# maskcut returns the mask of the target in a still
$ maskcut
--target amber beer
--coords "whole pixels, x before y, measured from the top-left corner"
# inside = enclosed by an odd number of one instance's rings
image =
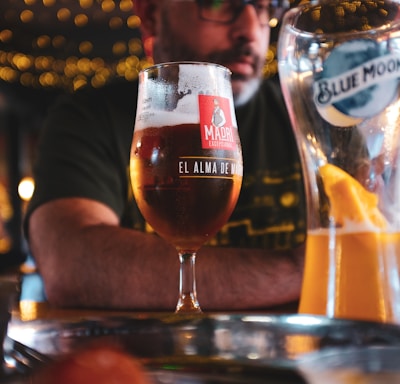
[[[178,125],[140,129],[134,133],[131,155],[131,168],[134,194],[140,210],[147,221],[159,234],[177,247],[179,251],[190,252],[195,251],[215,234],[226,222],[234,209],[240,190],[242,175],[240,144],[236,129],[232,130],[236,142],[234,150],[220,149],[216,143],[215,149],[211,148],[203,149],[199,124],[182,124]]]

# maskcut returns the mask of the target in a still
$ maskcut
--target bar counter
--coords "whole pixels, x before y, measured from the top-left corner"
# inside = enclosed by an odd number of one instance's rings
[[[232,377],[232,383],[245,376],[244,382],[257,383],[267,370],[275,382],[290,383],[303,383],[302,378],[291,368],[274,364],[259,365],[258,361],[269,359],[287,361],[287,356],[274,356],[273,346],[276,342],[270,330],[265,329],[264,320],[275,319],[269,316],[294,316],[297,310],[297,302],[263,311],[221,313],[213,312],[196,315],[177,315],[172,312],[152,312],[81,308],[60,308],[52,306],[46,301],[40,282],[34,271],[27,271],[23,274],[1,274],[0,279],[4,291],[12,296],[11,314],[8,324],[7,336],[4,343],[6,368],[3,373],[7,383],[22,384],[29,382],[30,375],[42,367],[48,365],[85,348],[95,342],[105,346],[116,345],[129,355],[141,361],[152,374],[155,383],[162,383],[165,378],[175,383],[183,382],[210,383],[226,382],[227,377]],[[295,336],[289,348],[297,348]],[[254,366],[247,363],[253,360],[258,363]]]
[[[14,303],[8,325],[8,334],[5,341],[5,368],[0,382],[10,384],[28,384],[33,372],[92,345],[117,346],[131,358],[138,360],[153,379],[154,384],[211,384],[260,383],[305,384],[304,380],[297,367],[303,356],[329,348],[338,348],[380,346],[400,346],[400,327],[396,325],[328,318],[323,316],[297,314],[297,302],[261,311],[231,312],[214,312],[192,315],[177,315],[172,312],[144,312],[70,308],[66,309],[53,307],[44,300],[29,300],[22,294]]]
[[[8,355],[22,359],[16,365],[28,361],[28,366],[21,371],[32,370],[75,352],[94,342],[106,345],[117,345],[129,354],[140,360],[153,376],[154,383],[162,383],[167,379],[175,383],[229,383],[230,376],[233,384],[241,378],[244,382],[253,383],[270,382],[263,379],[267,372],[273,383],[305,383],[293,367],[288,367],[288,350],[292,356],[298,348],[310,349],[309,340],[304,342],[295,335],[287,340],[284,355],[277,355],[277,346],[283,342],[277,339],[273,331],[265,328],[265,322],[271,322],[272,327],[282,327],[275,320],[281,316],[295,316],[289,312],[296,307],[296,303],[262,312],[244,313],[206,313],[199,315],[178,315],[166,312],[143,312],[83,309],[64,309],[52,307],[48,303],[23,300],[12,310],[11,320],[8,327]],[[258,364],[266,359],[275,361],[271,364]],[[275,334],[280,335],[282,330]]]

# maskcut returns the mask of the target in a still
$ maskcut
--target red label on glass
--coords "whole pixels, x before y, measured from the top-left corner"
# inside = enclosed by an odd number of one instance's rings
[[[230,104],[230,100],[226,98],[216,96],[204,95],[199,95],[199,103],[200,125],[202,141],[202,148],[207,149],[219,149],[232,150],[236,149],[236,143],[234,131],[235,127],[232,126]]]

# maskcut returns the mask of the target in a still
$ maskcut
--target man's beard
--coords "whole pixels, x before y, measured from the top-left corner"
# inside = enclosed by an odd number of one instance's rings
[[[251,56],[254,64],[254,74],[251,78],[232,74],[232,83],[233,97],[235,106],[239,106],[245,104],[255,93],[258,89],[262,80],[262,71],[264,63],[264,58],[255,53],[253,49],[245,42],[238,42],[233,50],[218,51],[206,56],[200,56],[191,48],[181,43],[179,36],[175,36],[172,32],[165,13],[163,13],[161,30],[163,31],[155,42],[153,47],[154,59],[156,63],[176,61],[196,61],[216,63],[225,66],[229,63],[236,62],[241,56]]]

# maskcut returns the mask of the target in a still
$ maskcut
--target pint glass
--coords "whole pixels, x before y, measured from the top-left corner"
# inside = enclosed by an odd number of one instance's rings
[[[334,0],[308,3],[292,9],[285,16],[279,37],[278,56],[282,88],[299,148],[303,167],[307,205],[307,237],[305,267],[299,312],[336,317],[391,322],[400,321],[400,286],[399,279],[400,243],[400,137],[400,109],[399,88],[400,66],[400,7],[396,2],[372,0],[347,1]]]

